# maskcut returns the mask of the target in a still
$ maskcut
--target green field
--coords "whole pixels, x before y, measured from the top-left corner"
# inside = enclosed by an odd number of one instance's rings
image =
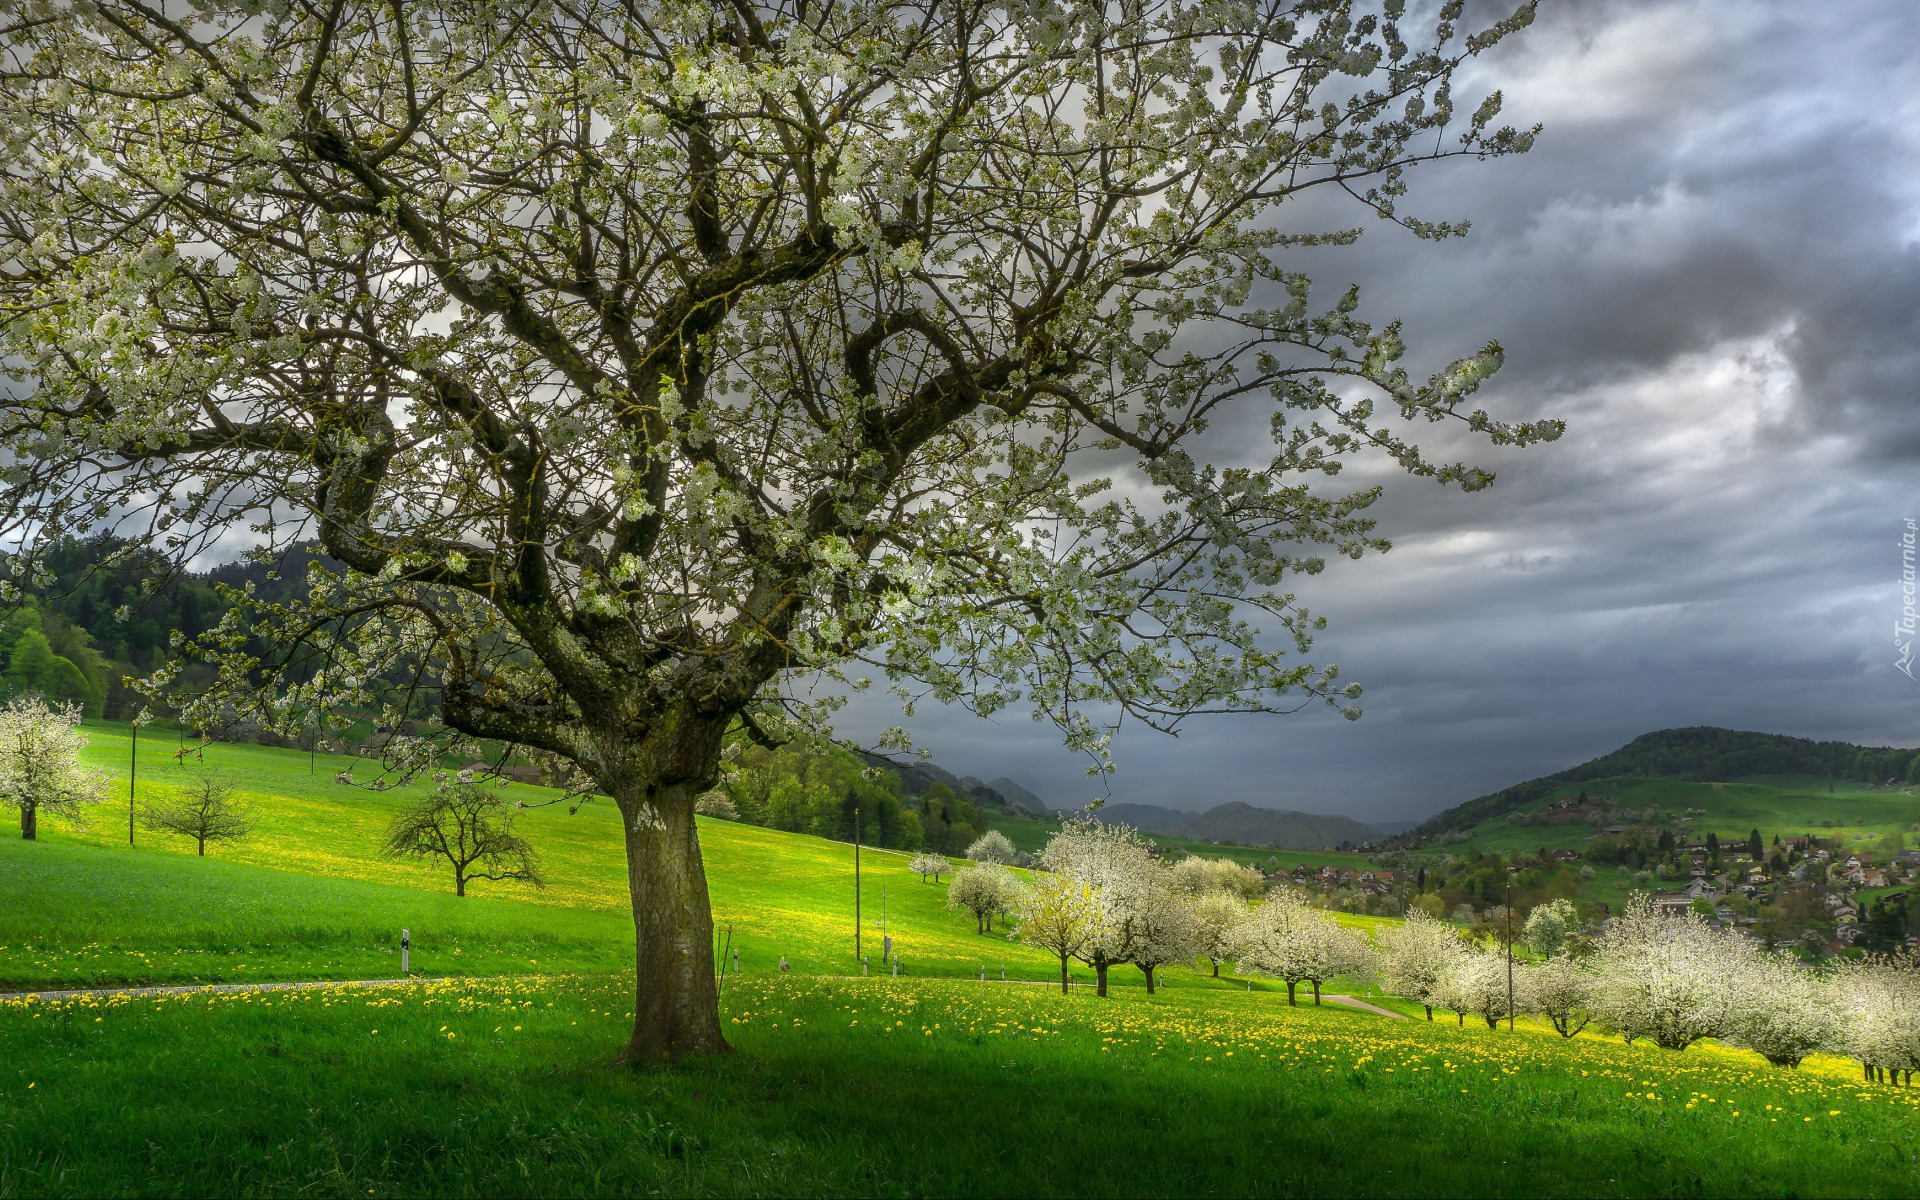
[[[736,1055],[644,1074],[606,1068],[629,1011],[625,979],[519,979],[259,995],[0,1005],[0,1195],[830,1195],[1911,1195],[1916,1189],[1914,1091],[1859,1087],[1849,1064],[1817,1062],[1793,1074],[1711,1047],[1678,1054],[1584,1037],[1570,1044],[1540,1030],[1495,1031],[1283,1005],[1273,996],[1179,988],[1152,998],[1128,988],[1105,1000],[1040,987],[963,981],[751,977],[731,981],[721,1005]]]
[[[390,814],[426,785],[380,792],[330,782],[353,758],[319,756],[312,770],[303,752],[215,742],[204,750],[205,765],[234,772],[256,811],[255,835],[200,860],[187,840],[136,831],[136,849],[126,848],[127,727],[90,723],[87,760],[119,779],[118,800],[91,811],[84,833],[44,821],[39,843],[0,838],[0,990],[93,984],[380,978],[397,974],[399,931],[411,930],[414,973],[461,975],[619,969],[631,965],[633,940],[618,817],[609,803],[588,804],[573,816],[560,804],[528,809],[519,820],[545,860],[548,887],[480,882],[465,899],[452,896],[451,875],[424,864],[390,862],[377,853]],[[772,970],[784,954],[797,972],[854,974],[854,848],[841,843],[701,817],[700,830],[717,924],[747,972]],[[861,853],[862,949],[877,965],[883,936],[891,934],[908,975],[957,976],[1004,969],[1010,978],[1057,978],[1057,963],[1003,935],[976,935],[972,919],[945,909],[945,889],[908,872],[906,854],[865,848]],[[144,738],[139,794],[157,796],[194,768],[171,761],[172,745]],[[557,798],[558,792],[512,783],[503,794],[532,803]],[[370,764],[361,762],[355,777],[371,778]]]
[[[0,990],[83,983],[381,979],[397,975],[397,929],[413,932],[415,981],[396,985],[69,999],[0,998],[0,1196],[308,1194],[316,1195],[859,1194],[1906,1195],[1920,1188],[1915,1129],[1920,1091],[1860,1086],[1854,1064],[1817,1057],[1796,1073],[1712,1044],[1679,1055],[1587,1034],[1569,1042],[1528,1021],[1513,1032],[1418,1019],[1421,1010],[1350,979],[1330,986],[1417,1019],[1285,1003],[1283,985],[1176,969],[1152,998],[1132,970],[1116,971],[1111,999],[1049,987],[1053,962],[944,909],[944,886],[922,883],[897,852],[862,852],[862,905],[871,938],[883,917],[910,965],[905,978],[860,978],[852,949],[853,849],[843,844],[714,820],[700,823],[718,922],[743,954],[722,984],[722,1020],[737,1054],[638,1074],[608,1066],[631,1024],[631,945],[618,828],[606,806],[531,808],[523,820],[546,860],[552,886],[490,885],[457,899],[441,872],[378,857],[379,832],[401,797],[330,783],[344,763],[255,746],[212,745],[208,761],[239,773],[259,812],[256,835],[207,859],[144,832],[126,848],[124,795],[83,833],[43,825],[43,842],[0,841]],[[125,730],[94,727],[90,759],[124,778]],[[158,756],[142,770],[142,789],[171,787],[184,769]],[[507,794],[534,802],[552,794],[514,784]],[[1369,931],[1381,920],[1340,914],[1342,924]]]
[[[1654,805],[1683,816],[1689,808],[1704,811],[1685,825],[1690,835],[1702,837],[1713,831],[1722,842],[1743,842],[1756,827],[1769,844],[1774,837],[1813,833],[1822,836],[1845,836],[1849,841],[1873,840],[1920,823],[1920,796],[1893,790],[1870,791],[1858,784],[1827,793],[1823,782],[1802,777],[1763,777],[1781,783],[1821,782],[1820,788],[1770,786],[1759,782],[1707,783],[1642,777],[1595,780],[1580,785],[1570,785],[1513,813],[1484,822],[1473,829],[1469,842],[1450,844],[1444,849],[1455,854],[1578,847],[1598,830],[1584,823],[1517,824],[1514,818],[1543,812],[1560,795],[1585,791],[1590,795],[1612,797],[1618,809],[1643,810]],[[1623,814],[1615,823],[1634,824],[1636,820]]]

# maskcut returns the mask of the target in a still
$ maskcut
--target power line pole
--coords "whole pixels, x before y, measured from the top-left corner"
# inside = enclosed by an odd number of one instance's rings
[[[1511,1033],[1513,1026],[1513,957],[1511,891],[1512,876],[1509,870],[1506,882],[1506,902],[1505,909],[1506,937],[1506,947],[1508,986],[1509,1028]]]
[[[861,959],[861,947],[860,866],[860,811],[857,806],[854,811],[855,906],[856,910],[855,932],[856,936],[856,960]]]
[[[132,748],[130,762],[129,791],[129,847],[133,847],[135,843],[135,792],[137,781],[137,755],[139,722],[137,714],[132,723]]]

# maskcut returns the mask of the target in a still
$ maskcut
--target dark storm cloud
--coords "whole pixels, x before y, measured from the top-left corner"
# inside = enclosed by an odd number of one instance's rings
[[[1368,319],[1404,318],[1417,372],[1499,338],[1509,359],[1485,399],[1499,416],[1564,416],[1570,432],[1558,445],[1495,452],[1442,430],[1429,440],[1438,457],[1486,462],[1501,474],[1491,491],[1468,497],[1402,479],[1376,511],[1395,551],[1298,584],[1302,597],[1334,622],[1315,653],[1368,686],[1359,724],[1322,712],[1198,723],[1177,741],[1135,730],[1118,742],[1114,796],[1194,807],[1231,799],[1380,818],[1416,815],[1602,752],[1653,728],[1699,723],[1904,744],[1920,741],[1920,689],[1891,667],[1898,527],[1920,504],[1920,7],[1910,3],[1596,2],[1545,4],[1534,28],[1475,65],[1460,94],[1503,88],[1508,120],[1547,124],[1536,150],[1522,159],[1438,166],[1416,181],[1413,207],[1425,216],[1473,218],[1471,237],[1437,246],[1374,227],[1355,248],[1317,253],[1302,264],[1329,296],[1357,281]],[[913,727],[944,765],[985,778],[1005,773],[1059,802],[1098,790],[1042,726],[929,711]],[[865,706],[842,723],[850,733],[889,723]],[[1302,217],[1349,225],[1352,216],[1314,210]],[[1341,482],[1393,478],[1368,467]]]

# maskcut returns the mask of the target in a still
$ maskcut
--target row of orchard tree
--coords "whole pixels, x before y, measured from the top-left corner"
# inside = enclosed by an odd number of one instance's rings
[[[1817,971],[1692,915],[1661,915],[1643,893],[1593,938],[1573,938],[1571,905],[1544,905],[1529,918],[1525,939],[1536,952],[1530,960],[1463,936],[1459,928],[1417,912],[1368,938],[1285,885],[1268,891],[1259,873],[1225,860],[1163,860],[1135,830],[1086,818],[1068,821],[1034,861],[1033,877],[1024,882],[1006,866],[1011,847],[985,838],[968,849],[975,862],[953,874],[948,906],[973,914],[982,933],[998,918],[1018,920],[1009,935],[1057,956],[1063,991],[1073,961],[1092,968],[1103,997],[1112,967],[1140,969],[1150,993],[1162,966],[1196,962],[1283,981],[1291,1004],[1304,984],[1319,1003],[1322,985],[1336,977],[1377,980],[1386,991],[1423,1005],[1430,1021],[1436,1008],[1482,1018],[1490,1028],[1517,1015],[1538,1014],[1566,1038],[1592,1028],[1678,1051],[1708,1037],[1754,1050],[1779,1067],[1794,1067],[1817,1050],[1856,1058],[1869,1079],[1907,1082],[1920,1066],[1920,972],[1910,955],[1870,956]],[[912,868],[925,873],[947,870],[947,862],[922,855]]]
[[[1920,970],[1907,954],[1846,960],[1829,970],[1817,970],[1716,926],[1696,914],[1662,915],[1642,893],[1595,938],[1586,954],[1563,951],[1520,963],[1499,949],[1462,940],[1453,927],[1416,913],[1397,926],[1384,927],[1373,951],[1373,971],[1385,989],[1424,1005],[1430,1020],[1436,1007],[1481,1017],[1492,1027],[1515,1014],[1539,1014],[1567,1038],[1592,1025],[1632,1041],[1644,1038],[1665,1049],[1680,1050],[1708,1037],[1755,1050],[1777,1066],[1793,1067],[1819,1050],[1858,1059],[1869,1079],[1909,1078],[1920,1065]]]

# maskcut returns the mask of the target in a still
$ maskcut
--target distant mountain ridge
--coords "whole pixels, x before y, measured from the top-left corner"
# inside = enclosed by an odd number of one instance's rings
[[[1098,812],[1102,820],[1129,825],[1148,833],[1208,842],[1285,850],[1318,850],[1329,847],[1356,846],[1380,840],[1385,832],[1346,817],[1259,808],[1242,802],[1228,802],[1199,813],[1149,804],[1119,802],[1105,804]],[[920,796],[935,781],[991,809],[1011,814],[1047,818],[1083,810],[1054,807],[1018,782],[1003,776],[984,783],[972,776],[960,776],[931,762],[899,763],[872,755],[863,756],[869,764],[897,773],[907,794]]]
[[[1356,846],[1380,839],[1380,832],[1347,817],[1260,808],[1241,802],[1228,802],[1199,813],[1139,803],[1107,803],[1097,811],[1103,821],[1130,825],[1145,832],[1209,842],[1286,850],[1315,850],[1346,845]]]
[[[1619,749],[1569,769],[1520,783],[1443,811],[1413,829],[1413,835],[1432,836],[1452,830],[1463,830],[1513,811],[1562,787],[1602,778],[1633,776],[1714,782],[1756,775],[1806,775],[1879,783],[1891,778],[1911,778],[1919,755],[1914,748],[1870,747],[1839,741],[1817,741],[1783,735],[1700,726],[1669,729],[1641,735]]]

